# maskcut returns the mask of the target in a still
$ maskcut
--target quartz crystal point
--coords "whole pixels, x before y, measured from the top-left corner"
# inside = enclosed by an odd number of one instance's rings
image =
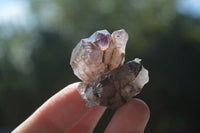
[[[120,106],[139,93],[143,87],[149,80],[148,71],[141,65],[140,60],[141,59],[136,58],[135,60],[131,61],[130,61],[124,65],[114,69],[112,71],[108,72],[98,79],[98,81],[90,82],[89,84],[85,83],[84,82],[79,84],[78,90],[81,95],[86,101],[86,106],[89,107],[98,105],[110,107],[108,108],[115,108]]]
[[[141,60],[137,58],[135,60],[127,62],[124,66],[123,64],[125,60],[125,52],[126,44],[128,40],[128,36],[127,32],[123,29],[115,31],[111,34],[106,30],[100,30],[95,32],[88,38],[82,39],[73,50],[70,62],[70,64],[76,76],[83,81],[78,87],[78,91],[81,95],[83,99],[87,102],[86,105],[88,107],[99,105],[106,106],[110,108],[118,107],[123,104],[134,96],[138,94],[146,83],[149,81],[148,71],[142,66],[140,62]]]
[[[70,62],[71,65],[75,75],[80,79],[87,82],[93,81],[97,80],[100,76],[106,72],[122,65],[124,61],[126,43],[128,39],[128,35],[126,31],[122,29],[114,32],[113,32],[111,36],[110,33],[106,30],[100,30],[91,35],[89,38],[82,39],[73,50]]]

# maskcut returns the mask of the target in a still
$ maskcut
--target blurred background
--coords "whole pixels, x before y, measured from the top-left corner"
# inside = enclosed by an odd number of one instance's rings
[[[200,132],[200,70],[200,0],[92,0],[79,1],[73,0],[0,0],[0,133],[6,133],[12,130],[30,115],[44,102],[50,97],[64,87],[73,82],[80,81],[74,75],[69,63],[72,50],[81,39],[88,37],[94,32],[101,29],[107,29],[111,33],[115,30],[123,28],[129,33],[129,39],[126,50],[126,61],[131,60],[137,57],[142,59],[144,66],[150,71],[150,81],[144,88],[140,95],[136,96],[142,99],[149,105],[151,112],[151,117],[144,133],[196,133]],[[95,129],[95,133],[102,133],[115,110],[107,110]]]

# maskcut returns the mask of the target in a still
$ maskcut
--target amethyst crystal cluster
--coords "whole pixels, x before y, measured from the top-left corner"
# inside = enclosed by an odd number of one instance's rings
[[[143,87],[149,80],[148,71],[142,66],[140,62],[141,60],[137,58],[134,60],[127,62],[124,66],[125,56],[125,49],[128,38],[127,32],[123,29],[115,31],[111,34],[106,30],[97,31],[88,38],[82,39],[77,45],[74,49],[72,53],[70,64],[71,65],[75,75],[82,80],[78,88],[78,91],[82,97],[87,103],[86,104],[87,107],[99,105],[104,106],[111,108],[115,108],[120,106],[139,93]]]

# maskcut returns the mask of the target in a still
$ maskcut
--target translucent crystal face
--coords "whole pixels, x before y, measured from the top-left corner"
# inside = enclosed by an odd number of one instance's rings
[[[96,44],[90,42],[86,42],[82,40],[82,45],[85,52],[84,53],[81,57],[82,57],[82,58],[85,62],[85,63],[89,64],[93,63],[91,64],[98,64],[102,62],[102,59],[103,53],[99,48],[99,47],[95,45]]]
[[[116,45],[120,47],[121,45],[121,47],[126,45],[126,44],[128,40],[128,36],[127,32],[123,29],[115,31],[112,33],[112,37],[116,44]]]
[[[91,40],[94,39],[94,43],[96,43],[102,51],[106,50],[109,46],[110,42],[110,33],[106,30],[102,30],[95,32],[90,38]]]

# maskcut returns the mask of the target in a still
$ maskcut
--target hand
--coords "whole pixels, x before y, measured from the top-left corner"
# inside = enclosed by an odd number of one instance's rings
[[[75,83],[68,86],[56,94],[48,100],[38,109],[26,120],[13,131],[13,133],[67,133],[65,132],[72,133],[88,133],[92,132],[96,125],[106,108],[107,107],[98,106],[89,108],[85,107],[85,101],[81,97],[77,91],[77,89],[79,83]],[[142,101],[138,99],[132,99],[124,105],[119,108],[115,113],[113,117],[107,127],[104,133],[125,133],[129,132],[136,133],[140,133],[144,132],[144,129],[148,121],[150,113],[148,106]]]

